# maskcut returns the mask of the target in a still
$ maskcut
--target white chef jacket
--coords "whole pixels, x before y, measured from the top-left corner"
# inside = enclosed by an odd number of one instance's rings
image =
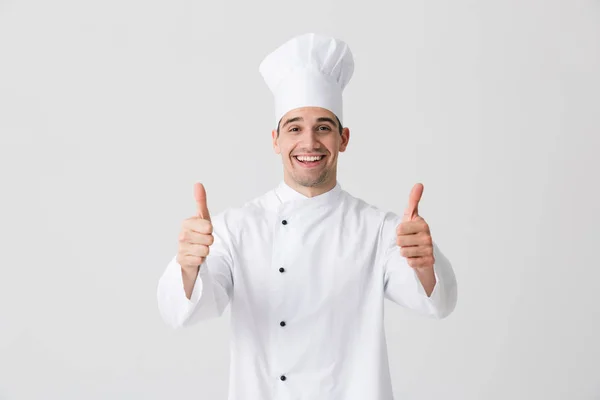
[[[159,310],[164,321],[173,328],[189,326],[203,320],[220,316],[229,303],[231,310],[231,342],[229,386],[229,400],[393,400],[384,328],[384,298],[428,316],[442,319],[453,311],[457,298],[456,279],[450,263],[434,242],[434,270],[437,282],[429,298],[414,271],[407,263],[396,243],[396,228],[402,216],[380,210],[343,190],[338,181],[332,190],[309,199],[282,182],[278,187],[238,208],[229,209],[212,217],[214,242],[200,270],[190,299],[185,296],[180,266],[174,257],[159,280],[157,293]]]

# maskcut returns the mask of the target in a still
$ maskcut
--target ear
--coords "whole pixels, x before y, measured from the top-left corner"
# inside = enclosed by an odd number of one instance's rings
[[[349,142],[350,136],[350,132],[349,128],[345,127],[347,128],[343,128],[341,137],[341,141],[339,149],[339,152],[344,152]]]
[[[276,154],[280,154],[280,149],[278,143],[277,131],[278,130],[274,129],[272,131],[272,136],[273,148]]]

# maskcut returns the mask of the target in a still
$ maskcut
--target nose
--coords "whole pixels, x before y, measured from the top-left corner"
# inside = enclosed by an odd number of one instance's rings
[[[317,132],[316,132],[312,130],[308,130],[303,133],[301,141],[303,147],[305,147],[308,149],[318,149],[322,146],[318,139]]]

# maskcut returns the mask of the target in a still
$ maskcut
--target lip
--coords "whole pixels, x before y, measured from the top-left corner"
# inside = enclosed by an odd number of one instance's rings
[[[324,163],[328,155],[324,154],[296,154],[292,156],[293,160],[294,163],[300,167],[306,169],[310,169],[318,167]],[[322,159],[318,161],[314,162],[301,162],[295,158],[299,156],[322,156]]]

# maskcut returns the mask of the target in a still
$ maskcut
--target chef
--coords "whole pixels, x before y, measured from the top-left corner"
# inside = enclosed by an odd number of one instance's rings
[[[354,60],[348,45],[339,39],[311,33],[292,38],[265,57],[258,69],[275,98],[275,117],[272,138],[274,152],[282,157],[283,180],[271,190],[239,207],[226,210],[215,216],[209,214],[205,187],[198,182],[194,187],[198,214],[183,221],[178,243],[179,249],[160,278],[157,293],[159,310],[164,321],[173,328],[186,327],[220,316],[229,304],[231,315],[231,341],[229,391],[229,400],[393,400],[384,328],[384,299],[388,300],[426,316],[443,319],[454,310],[457,299],[457,284],[451,264],[432,239],[428,223],[419,214],[418,206],[424,187],[417,183],[410,192],[403,216],[384,211],[346,192],[337,180],[337,157],[348,147],[350,132],[343,124],[342,93],[353,74]]]

